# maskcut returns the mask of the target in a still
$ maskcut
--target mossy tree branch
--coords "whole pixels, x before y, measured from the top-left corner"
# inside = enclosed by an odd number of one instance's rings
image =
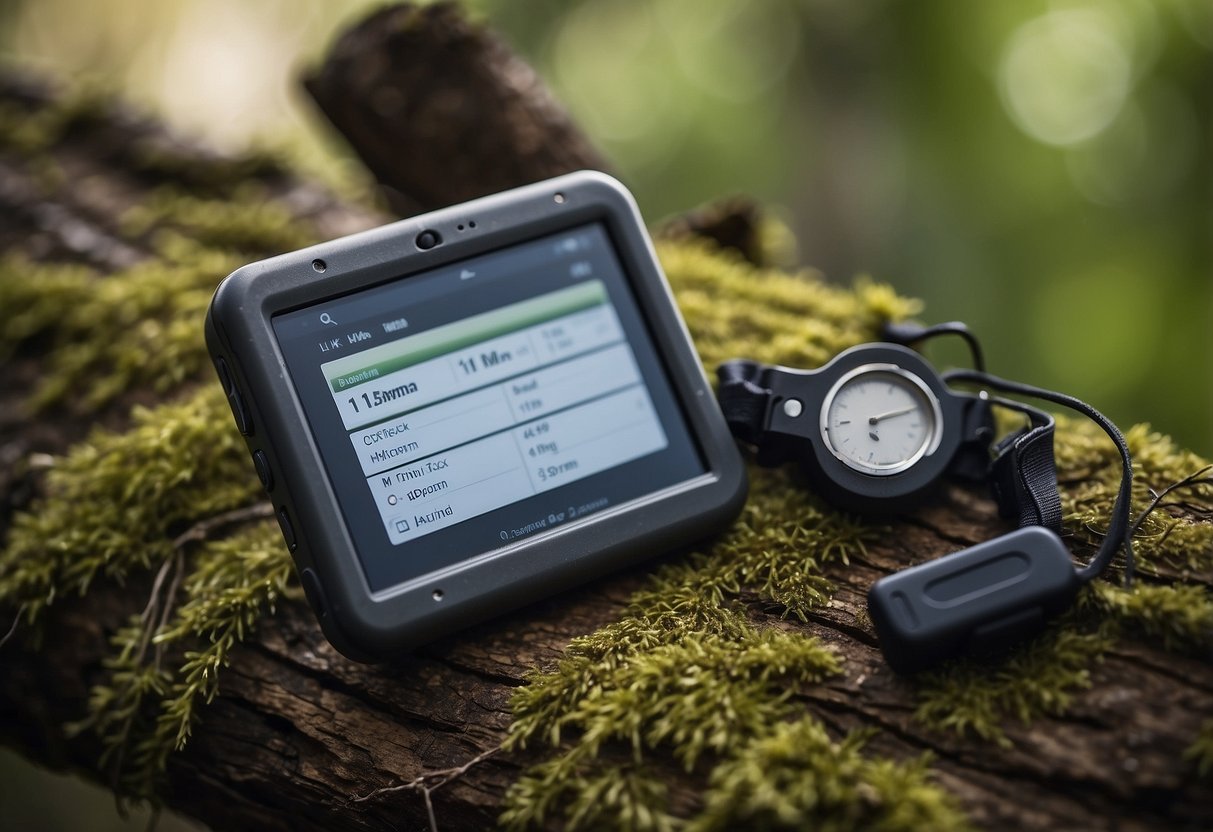
[[[429,646],[394,664],[368,669],[333,652],[290,583],[290,566],[270,527],[259,525],[256,482],[204,364],[196,301],[230,264],[375,222],[376,214],[341,204],[262,159],[219,159],[93,97],[67,102],[9,80],[0,84],[0,296],[11,325],[0,331],[0,576],[5,614],[24,618],[0,652],[0,739],[46,765],[73,768],[133,793],[151,782],[156,797],[218,829],[490,828],[503,815],[514,826],[625,825],[641,828],[779,826],[919,828],[1206,828],[1213,823],[1209,728],[1213,714],[1213,524],[1213,489],[1204,484],[1170,494],[1142,526],[1140,588],[1097,585],[1059,626],[1003,663],[961,665],[914,682],[896,677],[880,661],[863,598],[877,577],[1003,531],[989,499],[955,487],[915,514],[877,526],[834,513],[811,498],[792,471],[754,471],[753,498],[734,530],[711,545],[615,576]],[[706,365],[738,353],[810,367],[917,307],[881,285],[832,288],[811,275],[764,270],[701,240],[695,217],[658,248]],[[1096,546],[1115,485],[1111,452],[1093,432],[1067,422],[1060,433],[1068,536],[1080,557]],[[1139,504],[1205,464],[1143,427],[1128,432],[1141,477]],[[150,345],[171,343],[178,375],[164,375]],[[417,190],[414,201],[455,202],[468,194]],[[88,311],[61,313],[68,297]]]

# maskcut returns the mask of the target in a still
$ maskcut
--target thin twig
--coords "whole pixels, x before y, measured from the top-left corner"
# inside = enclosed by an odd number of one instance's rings
[[[460,777],[473,767],[501,751],[502,747],[498,745],[483,752],[459,766],[435,771],[424,772],[406,783],[393,786],[376,789],[366,795],[353,797],[349,803],[361,803],[386,794],[401,791],[421,791],[428,815],[431,832],[439,832],[431,797],[432,792]]]
[[[189,543],[204,541],[212,531],[222,527],[272,516],[274,507],[267,501],[255,505],[229,511],[200,521],[173,540],[174,556],[166,560],[157,574],[148,603],[142,615],[144,625],[137,662],[141,665],[147,647],[154,635],[164,629],[173,610],[173,601],[179,590],[184,574],[184,549]],[[173,579],[167,592],[161,601],[160,588],[171,567]],[[161,663],[163,647],[157,644],[154,665],[158,669]],[[154,626],[150,626],[153,618],[157,619]],[[159,615],[155,612],[158,605]]]
[[[1213,469],[1213,463],[1200,469],[1177,481],[1170,484],[1159,492],[1155,492],[1153,488],[1148,488],[1152,498],[1147,506],[1129,526],[1124,536],[1125,556],[1125,581],[1126,587],[1132,583],[1134,571],[1133,541],[1149,516],[1162,505],[1164,499],[1174,492],[1181,489],[1213,484],[1213,477],[1201,479]],[[1094,535],[1101,537],[1106,536],[1106,531],[1098,530],[1087,523],[1083,526]],[[1170,534],[1170,528],[1158,534],[1160,544]]]
[[[206,539],[212,531],[223,526],[241,523],[251,520],[272,517],[274,512],[272,504],[268,502],[262,502],[254,505],[226,512],[200,521],[175,539],[172,544],[174,548],[181,548],[191,542],[198,542]]]
[[[168,623],[169,617],[174,608],[173,601],[176,597],[184,577],[185,567],[184,550],[179,548],[176,552],[173,559],[174,564],[173,579],[167,592],[154,633],[163,632]],[[161,669],[164,647],[163,643],[156,643],[154,662],[154,666],[157,671]]]
[[[1152,500],[1146,508],[1130,526],[1125,536],[1126,556],[1126,568],[1125,577],[1126,585],[1131,584],[1133,576],[1133,568],[1132,539],[1151,513],[1157,509],[1168,495],[1180,489],[1191,487],[1212,482],[1213,479],[1201,479],[1213,469],[1213,465],[1209,465],[1168,486],[1160,492],[1155,493],[1151,487]],[[1169,532],[1167,529],[1162,536],[1164,540]]]
[[[351,803],[360,803],[385,794],[400,791],[426,788],[433,790],[461,776],[472,767],[502,751],[499,744],[483,752],[460,766],[446,769],[424,772],[409,782],[393,786],[379,788],[365,795],[352,798]],[[428,787],[426,782],[435,779],[439,781]]]
[[[147,603],[140,616],[141,632],[133,665],[142,666],[148,649],[156,634],[164,630],[175,607],[174,602],[184,578],[185,568],[185,548],[189,543],[203,541],[217,528],[272,516],[273,508],[270,503],[265,502],[216,515],[198,522],[172,541],[173,552],[158,569]],[[124,740],[118,749],[113,764],[113,785],[116,791],[126,750],[125,736],[128,736],[135,716],[133,711],[128,717],[123,729]],[[164,644],[155,644],[153,667],[158,672],[163,660]],[[166,592],[162,592],[166,580],[171,573],[172,577]]]
[[[154,580],[146,605],[140,616],[140,620],[142,628],[135,663],[141,664],[155,629],[150,623],[157,618],[156,614],[161,605],[161,588],[175,561],[175,557],[166,559],[161,565]]]
[[[432,788],[424,788],[423,786],[422,791],[423,797],[427,812],[430,828],[430,832],[439,832],[437,824],[436,817],[431,797]]]
[[[1213,470],[1213,463],[1189,475],[1178,481],[1171,483],[1160,492],[1155,492],[1152,488],[1148,489],[1153,499],[1148,505],[1129,526],[1126,537],[1135,536],[1150,514],[1160,506],[1165,498],[1180,488],[1196,487],[1202,485],[1213,485],[1213,477],[1203,480],[1199,478]],[[1106,537],[1106,530],[1097,528],[1089,523],[1084,523],[1083,527],[1090,533],[1099,537]]]
[[[1203,476],[1213,470],[1213,465],[1209,465],[1176,482],[1170,484],[1161,491],[1156,493],[1150,488],[1150,492],[1153,498],[1144,511],[1140,514],[1135,522],[1130,526],[1129,535],[1135,534],[1152,512],[1159,507],[1163,500],[1173,492],[1179,489],[1206,484],[1213,484],[1213,478],[1202,480]]]
[[[19,607],[12,623],[6,634],[0,640],[0,649],[7,643],[17,630],[20,620],[26,609],[26,605],[22,603]]]

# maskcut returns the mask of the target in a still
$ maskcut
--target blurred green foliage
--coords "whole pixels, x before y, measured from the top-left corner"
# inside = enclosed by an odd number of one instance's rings
[[[729,191],[749,192],[781,207],[801,243],[800,258],[839,280],[867,271],[924,300],[930,320],[963,319],[983,335],[993,371],[1084,396],[1123,424],[1148,420],[1199,451],[1213,450],[1213,169],[1210,151],[1213,140],[1213,3],[1122,0],[1001,3],[692,0],[516,3],[486,2],[488,15],[552,81],[563,99],[620,165],[644,208],[654,217]]]
[[[984,337],[993,370],[1084,397],[1124,424],[1146,420],[1206,455],[1213,450],[1213,197],[1213,95],[1213,5],[1206,0],[1028,0],[1019,3],[859,0],[471,0],[470,5],[535,65],[614,162],[651,220],[726,193],[752,193],[780,211],[801,242],[800,259],[841,280],[866,271],[926,300],[930,320],[964,319]],[[71,78],[96,78],[224,148],[257,143],[287,148],[304,166],[338,184],[362,177],[311,110],[292,79],[338,31],[378,4],[365,0],[7,0],[0,8],[0,54],[10,61]]]

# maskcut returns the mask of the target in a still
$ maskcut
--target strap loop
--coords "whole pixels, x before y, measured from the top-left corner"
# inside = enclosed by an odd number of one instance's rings
[[[1125,439],[1115,424],[1093,407],[1072,396],[997,377],[983,372],[960,370],[953,370],[944,374],[945,381],[977,384],[1007,393],[1029,397],[1066,407],[1082,414],[1096,423],[1109,436],[1121,456],[1121,480],[1106,533],[1098,551],[1089,563],[1076,570],[1079,578],[1084,584],[1099,576],[1110,564],[1118,550],[1125,548],[1126,581],[1133,571],[1132,531],[1129,522],[1133,470],[1131,456]],[[999,403],[1024,412],[1035,409],[1019,403],[1000,399]]]
[[[717,396],[727,423],[734,436],[749,444],[761,447],[765,438],[768,412],[772,395],[770,390],[762,387],[757,383],[765,369],[764,365],[749,360],[732,360],[722,364],[716,369],[719,382]]]
[[[995,447],[989,473],[991,490],[1003,517],[1016,520],[1020,527],[1040,525],[1060,534],[1062,514],[1054,456],[1054,419],[1046,413],[1011,401],[996,399],[997,404],[1027,413],[1032,424],[1002,438]]]

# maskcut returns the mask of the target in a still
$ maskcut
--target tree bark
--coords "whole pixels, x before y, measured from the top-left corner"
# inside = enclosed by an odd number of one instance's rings
[[[630,594],[644,584],[652,563],[553,598],[429,646],[392,665],[370,667],[349,662],[326,643],[306,605],[287,599],[236,652],[185,750],[169,758],[167,804],[216,828],[274,830],[426,829],[433,816],[442,830],[492,828],[505,791],[536,754],[494,752],[510,726],[509,697],[529,669],[554,666],[570,640],[617,619]],[[1141,643],[1118,647],[1093,672],[1092,689],[1076,694],[1067,716],[1006,725],[1011,748],[930,732],[913,719],[914,689],[884,666],[865,612],[865,591],[875,579],[914,561],[938,556],[1005,531],[988,499],[956,487],[932,505],[902,520],[860,560],[828,571],[839,590],[802,625],[750,598],[749,613],[763,623],[816,635],[839,649],[845,673],[796,693],[805,708],[834,729],[879,728],[870,750],[899,759],[934,751],[936,775],[980,827],[992,829],[1053,828],[1198,829],[1213,826],[1213,789],[1177,763],[1213,700],[1213,666]],[[337,44],[332,64],[309,79],[309,88],[377,174],[418,207],[446,204],[597,161],[595,153],[545,95],[520,104],[535,89],[532,75],[479,30],[471,29],[444,6],[422,10],[387,10]],[[19,157],[0,151],[0,248],[39,260],[88,263],[104,273],[149,255],[115,231],[115,217],[167,183],[204,193],[226,161],[179,141],[152,123],[112,109],[94,114],[60,139],[51,151],[57,163],[91,185],[48,194]],[[63,726],[83,716],[90,687],[102,679],[109,635],[146,600],[148,585],[99,584],[83,598],[56,604],[39,647],[20,632],[0,650],[0,740],[42,763],[99,778],[96,742],[86,734],[69,738]],[[36,455],[62,452],[96,423],[62,411],[32,422],[15,416],[43,357],[34,347],[0,373],[0,541],[12,511],[26,506],[41,484]],[[241,173],[262,183],[278,203],[335,235],[379,221],[268,165]],[[673,805],[689,811],[700,804],[703,782],[670,760],[663,770]],[[0,83],[0,104],[39,111],[48,102],[43,92],[11,81]],[[466,74],[429,72],[437,55],[464,56],[482,50]],[[421,159],[433,147],[462,148],[448,176]],[[411,94],[437,75],[442,86],[434,104],[416,103]],[[101,422],[119,426],[132,402],[125,399],[99,416]],[[167,161],[150,170],[140,152],[154,147]],[[434,775],[476,761],[456,776]]]
[[[379,181],[397,212],[409,214],[446,206],[579,169],[608,169],[605,161],[550,93],[538,75],[491,32],[468,21],[453,3],[422,6],[406,4],[387,6],[341,36],[323,64],[304,78],[305,88]]]

